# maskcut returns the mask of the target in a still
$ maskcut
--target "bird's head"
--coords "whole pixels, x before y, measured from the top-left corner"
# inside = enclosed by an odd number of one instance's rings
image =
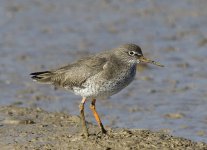
[[[123,45],[117,48],[115,54],[124,61],[130,63],[135,64],[135,63],[137,64],[141,62],[146,63],[150,63],[161,67],[165,67],[159,63],[145,57],[144,57],[141,49],[138,45],[132,44],[126,44],[124,45]]]

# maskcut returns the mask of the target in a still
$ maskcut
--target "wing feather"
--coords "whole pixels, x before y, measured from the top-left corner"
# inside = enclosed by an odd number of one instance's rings
[[[71,88],[75,86],[76,87],[81,87],[84,82],[89,78],[102,71],[103,71],[104,67],[103,67],[107,62],[108,61],[106,57],[102,57],[98,56],[94,57],[94,56],[92,57],[86,57],[76,62],[52,71],[53,72],[53,76],[51,78],[52,83],[56,86]]]

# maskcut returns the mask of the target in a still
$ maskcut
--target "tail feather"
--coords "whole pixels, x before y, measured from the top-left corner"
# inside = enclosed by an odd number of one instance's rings
[[[45,83],[50,83],[51,82],[51,78],[53,75],[53,73],[49,71],[45,71],[41,72],[35,72],[30,74],[32,79],[38,82]]]

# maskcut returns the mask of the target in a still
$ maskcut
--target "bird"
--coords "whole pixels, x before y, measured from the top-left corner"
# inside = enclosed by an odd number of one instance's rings
[[[51,84],[57,87],[60,87],[72,92],[77,95],[83,97],[79,106],[81,124],[82,128],[82,133],[85,137],[89,137],[89,133],[86,124],[84,112],[84,105],[87,100],[91,100],[90,108],[99,127],[102,134],[106,134],[108,132],[104,127],[97,111],[96,110],[96,100],[102,98],[109,97],[119,92],[131,83],[135,77],[136,73],[137,64],[142,63],[150,63],[161,67],[165,67],[159,63],[145,57],[144,56],[140,47],[136,44],[128,43],[113,49],[104,51],[99,53],[86,56],[72,63],[59,68],[47,71],[35,72],[30,74],[32,79],[40,83]]]

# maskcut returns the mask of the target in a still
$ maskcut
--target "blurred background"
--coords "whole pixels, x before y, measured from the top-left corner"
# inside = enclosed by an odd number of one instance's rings
[[[138,73],[134,82],[120,93],[105,100],[98,100],[97,107],[103,122],[107,126],[116,127],[150,129],[156,131],[162,130],[171,134],[194,140],[207,142],[207,60],[207,0],[155,0],[104,0],[100,1],[88,0],[81,1],[77,0],[1,0],[0,6],[0,105],[15,105],[23,107],[39,107],[48,111],[63,112],[78,115],[79,111],[78,106],[82,98],[77,96],[64,90],[56,90],[52,87],[35,83],[30,79],[29,74],[33,72],[56,68],[69,63],[85,55],[99,52],[105,49],[115,48],[121,44],[130,43],[134,43],[141,46],[145,55],[165,65],[165,68],[161,68],[151,65],[140,65],[138,68]],[[87,107],[86,112],[86,119],[95,123],[93,116]]]

